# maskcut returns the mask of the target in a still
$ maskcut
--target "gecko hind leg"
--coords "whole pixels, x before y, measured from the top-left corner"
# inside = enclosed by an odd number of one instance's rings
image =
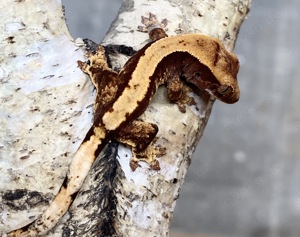
[[[80,69],[87,74],[88,74],[97,90],[96,100],[94,105],[95,117],[100,114],[101,115],[109,108],[110,108],[116,97],[117,90],[120,83],[118,82],[119,78],[118,77],[118,73],[112,70],[107,63],[104,46],[98,45],[96,52],[89,52],[87,55],[89,59],[88,62],[84,62],[80,61],[77,62]]]
[[[138,166],[139,161],[143,161],[149,164],[151,168],[155,170],[159,170],[160,168],[158,160],[156,158],[166,154],[164,148],[154,147],[153,145],[158,129],[157,125],[152,123],[145,122],[140,120],[134,120],[119,131],[116,139],[120,142],[124,144],[129,145],[132,149],[133,155],[130,161],[130,165],[133,172]]]

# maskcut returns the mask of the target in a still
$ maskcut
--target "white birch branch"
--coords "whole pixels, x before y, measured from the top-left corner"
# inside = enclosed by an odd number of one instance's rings
[[[89,80],[77,67],[76,60],[83,60],[83,52],[72,39],[67,31],[59,1],[33,0],[29,1],[1,2],[0,11],[2,18],[0,75],[0,198],[0,233],[20,227],[35,219],[43,212],[59,189],[73,155],[91,124],[92,115],[93,87]],[[176,200],[194,150],[202,134],[214,101],[196,97],[197,105],[188,109],[185,114],[179,112],[177,106],[169,103],[165,94],[165,89],[161,88],[143,117],[147,121],[156,123],[160,128],[157,143],[166,148],[168,154],[160,159],[161,171],[152,171],[144,164],[133,173],[129,168],[130,150],[122,146],[119,147],[118,158],[119,164],[115,173],[115,163],[111,157],[101,160],[94,167],[82,188],[82,192],[72,205],[70,213],[64,217],[49,236],[62,236],[62,232],[71,236],[112,236],[115,232],[117,236],[167,236]],[[142,15],[146,16],[151,12],[162,18],[168,18],[168,35],[187,33],[202,33],[221,39],[229,50],[233,49],[240,26],[249,11],[251,0],[204,1],[178,0],[159,0],[155,1],[138,0],[124,2],[118,16],[104,40],[104,44],[133,46],[138,51],[148,40],[147,34],[136,31]],[[113,66],[118,69],[125,63],[126,57],[114,57]],[[99,192],[108,194],[103,198],[98,199]],[[116,151],[113,144],[109,153]]]

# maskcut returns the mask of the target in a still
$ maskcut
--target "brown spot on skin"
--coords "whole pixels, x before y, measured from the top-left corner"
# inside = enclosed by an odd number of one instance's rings
[[[139,88],[140,85],[138,84],[136,85],[134,85],[134,86],[135,91],[138,87]]]

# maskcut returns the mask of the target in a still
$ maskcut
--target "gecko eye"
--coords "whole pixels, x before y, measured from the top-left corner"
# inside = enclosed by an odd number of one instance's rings
[[[225,95],[226,95],[232,92],[232,87],[227,85],[222,85],[220,86],[219,86],[217,90],[220,94]]]
[[[194,76],[195,76],[196,79],[200,79],[201,77],[201,73],[200,72],[196,72]]]
[[[91,63],[90,60],[87,60],[86,63],[87,64],[90,66]]]

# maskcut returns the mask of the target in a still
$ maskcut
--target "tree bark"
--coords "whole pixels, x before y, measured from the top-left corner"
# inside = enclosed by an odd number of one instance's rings
[[[82,42],[71,38],[66,27],[60,1],[33,0],[31,1],[2,1],[0,10],[2,14],[1,51],[0,80],[0,136],[0,204],[0,234],[25,225],[37,218],[47,207],[58,191],[66,174],[70,162],[91,124],[94,95],[92,83],[77,67],[76,60],[84,60],[84,52],[81,48]],[[212,108],[213,100],[206,95],[199,97],[195,96],[197,106],[188,107],[186,113],[180,113],[177,107],[166,99],[166,90],[162,86],[141,119],[158,124],[159,128],[157,144],[166,148],[167,154],[159,159],[161,171],[153,171],[144,163],[133,173],[129,166],[130,150],[121,144],[117,150],[117,144],[113,141],[100,156],[94,165],[70,211],[47,236],[169,236],[169,229],[176,201],[194,150],[203,132]],[[232,51],[241,25],[250,8],[251,0],[201,0],[160,0],[154,1],[140,0],[124,1],[117,17],[104,40],[103,44],[132,46],[136,51],[148,42],[148,34],[136,31],[142,16],[146,16],[151,12],[157,15],[158,19],[168,18],[168,35],[191,33],[202,33],[220,39],[228,50]],[[111,55],[111,61],[114,69],[120,69],[128,58],[123,55]]]

